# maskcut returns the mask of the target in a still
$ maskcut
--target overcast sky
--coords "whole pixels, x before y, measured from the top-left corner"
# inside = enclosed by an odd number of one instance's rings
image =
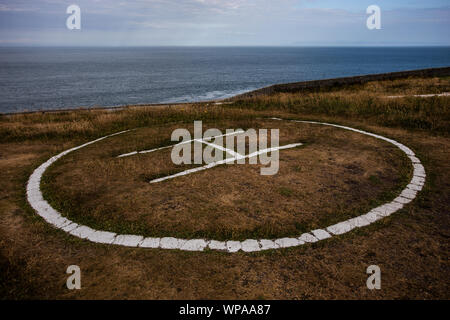
[[[0,0],[0,45],[78,46],[82,45],[113,46],[197,45],[201,46],[238,45],[300,46],[305,45],[450,45],[450,0],[267,0],[74,0],[70,1],[56,0]],[[81,7],[81,30],[67,30],[66,25],[66,8],[73,3]],[[381,8],[381,30],[368,30],[366,26],[367,15],[366,8],[373,3]]]

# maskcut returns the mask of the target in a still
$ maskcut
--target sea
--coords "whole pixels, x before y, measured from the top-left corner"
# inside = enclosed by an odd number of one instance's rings
[[[409,70],[450,66],[450,47],[113,47],[0,47],[0,113],[11,113],[29,111],[116,106],[136,104],[191,102],[222,99],[273,84]]]

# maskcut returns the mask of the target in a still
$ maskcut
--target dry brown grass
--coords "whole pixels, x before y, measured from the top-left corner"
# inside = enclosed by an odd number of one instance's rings
[[[313,125],[274,121],[259,121],[253,123],[253,128],[276,128],[280,130],[280,145],[302,142],[303,147],[281,151],[280,172],[274,176],[264,177],[259,175],[260,165],[227,165],[157,184],[149,184],[150,177],[160,177],[185,170],[192,166],[175,166],[170,159],[170,149],[158,152],[117,159],[116,155],[136,150],[144,150],[158,147],[166,143],[176,126],[145,128],[106,140],[71,155],[49,170],[48,175],[44,176],[44,195],[62,212],[75,221],[87,224],[98,229],[149,236],[203,237],[224,240],[253,238],[278,238],[288,236],[296,236],[313,229],[322,228],[367,211],[380,202],[393,199],[409,180],[410,167],[401,152],[394,147],[373,138],[335,128]],[[240,127],[239,122],[221,123],[221,128]]]
[[[392,104],[383,104],[380,113],[353,113],[344,109],[339,102],[328,114],[323,109],[288,107],[278,105],[261,108],[263,112],[240,109],[238,105],[223,107],[201,105],[189,107],[182,106],[165,109],[135,108],[116,112],[98,111],[84,111],[48,114],[33,114],[0,117],[0,294],[3,299],[52,299],[56,298],[93,299],[119,298],[154,299],[272,299],[449,299],[449,264],[448,260],[450,229],[450,193],[448,119],[448,99],[412,99],[396,99],[395,105],[409,112],[399,113],[388,108]],[[48,225],[31,210],[25,200],[25,184],[33,169],[57,152],[99,136],[127,128],[181,125],[202,119],[213,125],[215,121],[242,121],[252,125],[255,118],[269,115],[290,118],[307,118],[359,127],[393,138],[411,147],[422,160],[428,174],[426,185],[415,201],[396,214],[375,224],[326,241],[291,249],[253,254],[226,254],[218,252],[195,253],[161,250],[146,250],[94,244],[73,237]],[[80,265],[82,272],[82,290],[70,291],[65,288],[66,267],[73,264]],[[382,291],[369,291],[366,287],[366,267],[373,264],[380,265],[382,272]],[[419,119],[415,112],[426,115],[427,109],[430,117],[423,119],[426,126],[414,125],[413,119]],[[364,109],[376,111],[373,104]],[[282,194],[289,195],[289,191],[283,189]],[[159,142],[148,140],[149,144]]]
[[[364,85],[354,85],[327,92],[320,91],[304,93],[280,93],[273,95],[239,99],[230,106],[255,110],[283,110],[293,114],[343,117],[354,120],[364,121],[390,127],[398,127],[413,130],[430,130],[436,134],[449,134],[450,122],[449,112],[450,104],[450,97],[431,97],[427,98],[407,97],[411,95],[450,92],[450,78],[432,78],[430,79],[408,79],[378,82],[370,82]],[[405,95],[406,97],[394,99],[385,98],[392,95]]]
[[[250,111],[244,112],[240,110],[229,110],[222,106],[203,104],[195,105],[178,105],[161,107],[149,106],[129,107],[114,111],[97,109],[93,110],[79,110],[75,112],[66,111],[62,112],[39,112],[27,114],[7,115],[0,115],[0,141],[22,141],[56,139],[67,139],[80,138],[85,139],[133,128],[144,127],[157,124],[184,123],[191,123],[195,120],[215,120],[219,119],[242,120],[254,118],[255,112]]]

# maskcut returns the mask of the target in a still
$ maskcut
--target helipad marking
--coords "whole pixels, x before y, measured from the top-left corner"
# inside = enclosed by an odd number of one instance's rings
[[[130,156],[138,154],[143,154],[150,153],[170,148],[177,146],[186,144],[194,142],[198,142],[208,144],[206,141],[209,141],[215,138],[222,137],[230,136],[240,134],[245,132],[242,130],[237,130],[237,131],[230,133],[205,138],[201,139],[193,139],[186,141],[167,146],[162,147],[148,150],[139,151],[135,151],[117,156],[119,158],[127,157]]]
[[[144,237],[137,235],[119,235],[115,233],[97,230],[75,223],[64,217],[57,211],[51,207],[43,197],[40,187],[42,176],[49,166],[67,154],[110,137],[129,132],[130,130],[120,132],[106,136],[67,150],[51,158],[37,168],[29,178],[27,186],[27,200],[36,212],[50,224],[77,237],[97,243],[146,248],[177,249],[191,251],[202,251],[206,249],[227,251],[231,253],[240,251],[251,252],[297,246],[318,241],[349,232],[355,228],[364,227],[394,213],[413,200],[422,189],[425,183],[426,173],[424,168],[412,150],[397,141],[375,134],[349,127],[334,124],[311,121],[290,120],[293,122],[326,125],[356,132],[377,138],[395,145],[408,156],[414,169],[413,176],[409,184],[392,202],[384,204],[360,216],[343,221],[323,229],[318,229],[301,235],[297,238],[266,239],[238,241],[220,241],[201,239],[179,239],[170,237],[160,238]],[[255,156],[261,150],[245,157]],[[284,120],[277,118],[270,118],[274,120]]]
[[[269,148],[254,152],[250,154],[246,155],[241,155],[236,152],[234,158],[229,158],[211,163],[204,166],[186,170],[175,174],[156,179],[149,182],[151,183],[156,183],[171,179],[178,177],[183,176],[197,172],[212,168],[216,166],[224,164],[231,163],[239,159],[253,158],[259,155],[279,150],[294,148],[303,144],[297,143],[295,144],[285,145],[285,146]],[[222,148],[231,152],[235,153],[228,149]]]

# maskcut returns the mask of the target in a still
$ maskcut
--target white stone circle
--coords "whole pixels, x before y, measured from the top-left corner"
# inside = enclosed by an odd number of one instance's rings
[[[41,178],[48,167],[62,157],[69,153],[110,137],[129,132],[130,130],[115,133],[67,150],[51,158],[36,169],[29,178],[27,186],[27,199],[33,209],[46,221],[52,225],[76,237],[89,240],[96,243],[107,244],[112,244],[131,247],[147,248],[176,249],[188,251],[203,251],[207,248],[213,250],[218,250],[233,253],[241,250],[245,252],[253,252],[265,250],[292,247],[315,242],[346,233],[356,228],[363,227],[373,223],[396,212],[412,201],[423,188],[426,176],[425,170],[420,161],[415,155],[413,151],[404,145],[394,140],[375,134],[345,126],[328,123],[311,121],[289,120],[294,122],[303,123],[325,125],[352,131],[386,141],[396,146],[406,154],[412,163],[414,170],[412,179],[405,189],[392,201],[373,209],[367,213],[335,224],[322,229],[313,230],[296,238],[264,239],[248,239],[244,241],[221,241],[202,239],[181,239],[170,237],[159,238],[145,237],[138,235],[121,235],[111,232],[96,230],[73,222],[64,217],[50,205],[43,197],[40,187]],[[284,120],[277,118],[271,118],[271,120]]]

